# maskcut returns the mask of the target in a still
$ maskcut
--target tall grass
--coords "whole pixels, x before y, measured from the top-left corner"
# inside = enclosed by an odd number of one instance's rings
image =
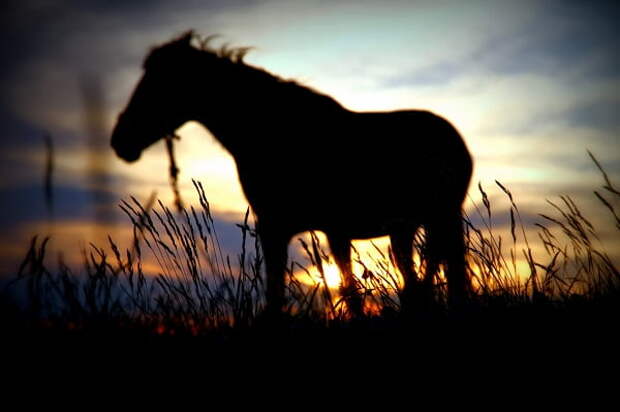
[[[4,293],[9,294],[22,289],[26,295],[20,310],[31,325],[80,330],[106,325],[112,328],[145,331],[149,333],[198,335],[250,328],[260,322],[265,302],[265,285],[262,253],[248,210],[242,223],[238,224],[241,244],[239,254],[233,258],[222,249],[203,185],[193,181],[200,207],[183,207],[176,213],[159,201],[143,205],[133,197],[119,205],[133,225],[133,244],[123,251],[110,237],[108,246],[92,245],[83,254],[83,264],[78,274],[60,260],[53,271],[46,262],[46,249],[49,239],[34,238],[13,282]],[[555,211],[553,215],[542,215],[535,232],[527,230],[512,192],[499,182],[495,184],[509,200],[510,236],[506,241],[493,227],[493,208],[485,189],[478,185],[483,204],[474,206],[475,216],[464,216],[468,269],[474,288],[469,307],[487,311],[545,307],[563,311],[578,304],[606,305],[604,310],[618,310],[620,272],[602,246],[595,227],[581,212],[573,200],[567,196],[549,202]],[[307,262],[289,262],[287,288],[288,302],[285,310],[292,325],[309,323],[320,326],[341,325],[351,319],[342,298],[326,284],[325,265],[333,263],[317,235],[311,232],[309,240],[297,239]],[[399,292],[403,286],[391,252],[376,248],[372,270],[367,266],[357,250],[352,253],[364,271],[359,279],[368,319],[381,320],[396,318],[400,312]],[[434,303],[418,311],[443,315],[448,313],[446,283],[441,275],[433,281]],[[595,195],[609,211],[616,230],[620,230],[620,221],[608,196],[616,198],[620,195],[596,160],[592,157],[605,178],[604,195],[595,190]],[[423,256],[425,240],[422,232],[417,234],[414,243],[415,255]],[[148,261],[155,261],[156,273],[147,273],[144,267]],[[416,260],[416,272],[424,273],[425,261],[421,258]],[[313,282],[302,282],[295,274],[301,271]],[[530,234],[545,252],[537,255]],[[525,273],[518,260],[527,262]]]

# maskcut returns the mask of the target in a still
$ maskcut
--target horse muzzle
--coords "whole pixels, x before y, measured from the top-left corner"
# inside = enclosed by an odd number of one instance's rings
[[[128,130],[126,122],[123,119],[123,115],[119,116],[119,121],[113,131],[111,139],[111,145],[118,157],[128,162],[135,162],[140,158],[142,150],[139,147],[139,145],[133,144],[132,133]]]
[[[141,156],[141,152],[128,151],[123,151],[115,150],[117,156],[126,161],[130,163],[137,161],[140,157]]]
[[[134,148],[122,143],[118,139],[116,134],[114,133],[111,141],[111,145],[115,152],[117,156],[124,160],[128,162],[133,162],[137,161],[140,157],[142,151],[138,149]]]

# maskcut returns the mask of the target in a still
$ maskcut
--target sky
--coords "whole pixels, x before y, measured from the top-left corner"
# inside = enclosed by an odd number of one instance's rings
[[[151,47],[164,43],[191,28],[203,35],[220,34],[214,43],[253,47],[245,62],[329,94],[351,110],[385,111],[409,108],[430,110],[450,120],[463,135],[476,162],[470,201],[479,202],[478,181],[486,188],[496,211],[498,230],[508,230],[507,201],[493,181],[498,180],[513,191],[528,229],[540,220],[539,213],[553,214],[547,200],[557,201],[559,195],[570,195],[598,227],[610,253],[618,258],[620,242],[607,213],[591,192],[604,183],[585,150],[593,152],[615,182],[620,182],[620,81],[619,30],[620,6],[613,2],[551,1],[288,1],[284,0],[150,1],[115,2],[103,1],[3,1],[0,44],[2,54],[0,116],[3,127],[0,143],[0,197],[1,201],[0,274],[12,274],[32,235],[52,236],[54,251],[77,263],[80,249],[90,242],[101,244],[109,233],[121,243],[129,240],[132,229],[117,204],[131,195],[144,202],[154,191],[166,204],[172,201],[163,142],[149,149],[137,164],[128,164],[115,157],[108,142],[117,114],[122,110],[142,73],[141,63]],[[185,201],[197,204],[190,179],[198,179],[205,185],[226,250],[236,254],[240,237],[236,226],[248,206],[237,181],[234,162],[205,128],[191,121],[179,130],[178,159],[181,170],[180,185]],[[54,207],[51,213],[46,208],[43,184],[46,134],[54,143]]]

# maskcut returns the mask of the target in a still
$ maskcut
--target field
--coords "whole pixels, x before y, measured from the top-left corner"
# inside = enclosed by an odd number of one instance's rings
[[[454,309],[446,304],[446,285],[441,274],[433,283],[433,300],[401,312],[399,294],[403,282],[394,270],[391,253],[378,253],[373,270],[365,267],[358,284],[365,303],[365,316],[352,317],[336,288],[327,286],[325,268],[331,259],[316,235],[310,234],[309,241],[299,240],[306,255],[306,263],[290,262],[287,286],[288,302],[284,317],[275,325],[261,314],[265,303],[264,269],[260,246],[248,213],[239,226],[241,248],[238,257],[226,256],[220,246],[206,194],[200,182],[193,182],[202,207],[173,211],[160,202],[143,205],[133,198],[120,204],[134,228],[133,246],[122,251],[110,237],[108,245],[92,245],[84,253],[83,265],[78,272],[59,261],[53,270],[46,256],[47,239],[34,238],[16,275],[2,293],[2,313],[5,336],[21,341],[80,339],[99,342],[136,341],[222,348],[257,348],[277,342],[284,347],[318,348],[328,342],[356,346],[444,347],[453,342],[500,351],[509,341],[511,348],[544,348],[544,342],[573,346],[583,339],[608,345],[617,340],[613,332],[620,310],[620,271],[599,242],[596,229],[568,196],[554,203],[556,216],[540,215],[545,224],[537,224],[537,240],[545,246],[543,256],[536,256],[527,237],[528,231],[521,220],[518,205],[509,189],[496,182],[510,202],[511,238],[503,239],[492,230],[492,207],[481,185],[482,204],[477,210],[480,227],[474,225],[471,217],[465,217],[468,270],[474,286],[468,302]],[[599,166],[605,185],[594,194],[609,211],[610,224],[620,231],[620,221],[612,205],[620,194]],[[424,233],[419,233],[415,240],[415,255],[423,257]],[[144,268],[147,261],[155,262],[156,273],[148,273]],[[416,271],[424,273],[424,258],[418,258]],[[309,281],[302,282],[293,273],[305,272]],[[521,258],[525,266],[516,263]]]

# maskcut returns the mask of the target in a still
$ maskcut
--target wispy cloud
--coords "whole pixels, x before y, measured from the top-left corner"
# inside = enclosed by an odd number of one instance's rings
[[[576,3],[547,2],[524,5],[517,14],[512,13],[501,3],[496,4],[498,13],[492,16],[494,23],[480,36],[468,38],[472,41],[464,51],[450,47],[440,48],[434,59],[421,65],[417,63],[412,70],[385,79],[385,86],[423,85],[447,84],[460,76],[509,75],[532,74],[552,76],[565,76],[569,75],[617,78],[620,68],[619,47],[616,40],[620,32],[616,23],[620,13],[617,7],[599,2],[595,6]],[[523,13],[531,5],[531,12]],[[480,19],[479,23],[484,26],[484,20]]]

